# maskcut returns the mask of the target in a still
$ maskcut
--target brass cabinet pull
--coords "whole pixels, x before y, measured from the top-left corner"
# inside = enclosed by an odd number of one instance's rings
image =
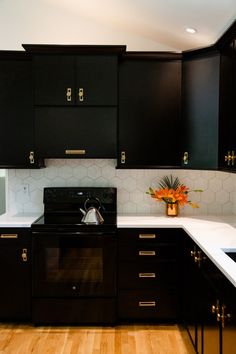
[[[222,328],[226,327],[225,326],[225,322],[226,320],[230,320],[232,316],[232,315],[228,313],[229,314],[225,314],[225,311],[226,307],[227,306],[223,305],[221,307],[221,314],[220,318],[221,316],[220,320],[221,318]]]
[[[71,102],[72,100],[72,89],[71,88],[67,88],[66,93],[66,98],[67,102]]]
[[[82,155],[86,154],[86,150],[82,150],[70,149],[72,150],[68,149],[66,151],[65,149],[65,154],[68,155]]]
[[[121,151],[121,164],[125,164],[126,162],[126,152],[125,151]]]
[[[150,250],[146,251],[141,251],[143,250],[139,251],[139,256],[155,256],[156,254],[156,252],[151,250],[149,251]]]
[[[235,158],[236,160],[235,152],[233,149],[232,151],[228,151],[224,158],[225,162],[227,162],[227,165],[230,166],[234,166]]]
[[[84,89],[83,88],[79,88],[78,95],[79,97],[79,101],[82,102],[84,101]]]
[[[156,277],[156,273],[139,273],[139,278],[155,278]]]
[[[2,234],[1,233],[0,238],[5,239],[17,239],[18,238],[18,234]]]
[[[156,305],[156,301],[139,301],[139,307],[155,307]]]
[[[30,164],[34,164],[34,151],[30,151],[29,156],[29,158]]]
[[[27,262],[28,261],[27,250],[28,249],[24,249],[23,248],[22,253],[21,257],[22,255],[22,260],[23,262]]]
[[[188,165],[189,161],[189,153],[188,152],[184,152],[183,159],[183,163],[184,165]]]
[[[156,234],[139,234],[139,239],[155,239],[156,238]]]

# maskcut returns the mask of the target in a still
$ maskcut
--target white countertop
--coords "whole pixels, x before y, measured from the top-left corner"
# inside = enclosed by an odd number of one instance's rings
[[[162,227],[175,228],[183,228],[188,234],[200,247],[212,261],[232,283],[236,288],[236,263],[227,256],[222,250],[223,249],[231,250],[232,249],[236,249],[236,215],[224,216],[220,217],[216,216],[180,217],[152,216],[118,216],[117,224],[119,228],[158,228]],[[30,227],[32,223],[40,217],[40,213],[8,215],[7,213],[0,216],[0,227]]]
[[[183,228],[188,234],[200,247],[205,253],[230,281],[236,288],[236,263],[221,250],[224,249],[230,250],[235,248],[236,252],[236,216],[226,216],[218,217],[214,216],[200,217],[177,217],[155,216],[118,216],[118,228],[158,228],[162,227],[175,228]]]
[[[33,222],[39,218],[42,213],[32,213],[11,215],[7,213],[0,215],[0,227],[4,228],[13,227],[17,228],[22,227],[22,228],[25,227],[25,228],[30,227]]]

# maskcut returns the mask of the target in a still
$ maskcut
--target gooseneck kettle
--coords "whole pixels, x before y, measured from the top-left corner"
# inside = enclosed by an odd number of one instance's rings
[[[103,223],[104,221],[103,217],[102,216],[99,211],[101,207],[101,204],[99,199],[97,198],[87,198],[84,204],[84,211],[81,207],[80,210],[83,215],[83,217],[81,221],[86,224],[94,224],[98,225]],[[94,201],[98,206],[98,208],[94,207]],[[92,204],[91,205],[88,209],[88,204]]]

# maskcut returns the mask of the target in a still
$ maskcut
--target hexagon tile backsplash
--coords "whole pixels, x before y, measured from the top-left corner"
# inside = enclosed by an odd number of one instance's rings
[[[182,183],[186,184],[191,189],[199,188],[205,191],[202,193],[190,193],[192,200],[198,202],[200,209],[193,209],[188,205],[180,209],[180,215],[193,215],[212,214],[217,215],[233,213],[236,181],[236,175],[224,172],[189,170],[120,170],[115,168],[116,164],[116,160],[110,159],[50,159],[46,161],[46,168],[37,170],[8,170],[8,211],[12,214],[23,212],[39,212],[43,211],[43,188],[51,186],[108,186],[117,187],[118,193],[118,214],[164,214],[164,203],[159,203],[146,194],[149,186],[157,187],[159,178],[167,174],[172,174],[179,177]]]

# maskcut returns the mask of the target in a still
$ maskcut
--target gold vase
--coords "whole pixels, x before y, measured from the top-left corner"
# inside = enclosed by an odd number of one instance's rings
[[[166,203],[166,215],[169,216],[178,216],[178,212],[179,212],[178,208],[178,206],[179,208],[178,203]]]

